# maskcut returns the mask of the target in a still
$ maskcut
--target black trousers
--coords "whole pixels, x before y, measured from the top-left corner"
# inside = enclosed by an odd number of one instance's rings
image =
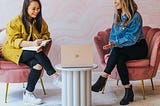
[[[37,53],[36,51],[23,51],[19,62],[22,63],[26,64],[27,65],[31,68],[31,70],[28,77],[28,81],[26,89],[27,90],[31,92],[34,91],[35,87],[36,84],[39,79],[41,74],[41,70],[37,70],[33,68],[36,64],[40,64],[46,71],[48,75],[51,75],[56,72],[51,63],[49,59],[44,53],[45,52],[41,52]]]
[[[141,40],[135,44],[131,46],[124,47],[122,48],[114,47],[111,53],[106,66],[104,72],[108,73],[106,74],[111,74],[112,71],[115,66],[116,65],[117,65],[117,69],[121,80],[123,85],[125,85],[129,84],[129,79],[128,70],[126,65],[126,61],[131,60],[141,59],[146,57],[148,52],[148,47],[146,42],[145,39],[143,39]]]

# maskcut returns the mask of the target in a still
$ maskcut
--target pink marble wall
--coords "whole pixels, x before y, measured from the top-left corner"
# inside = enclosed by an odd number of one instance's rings
[[[60,63],[60,47],[62,44],[87,43],[92,43],[94,47],[93,37],[97,34],[98,31],[103,30],[111,26],[113,18],[113,4],[114,0],[41,0],[43,8],[43,15],[48,24],[49,28],[50,31],[52,36],[53,42],[52,48],[49,54],[49,56],[53,64],[54,65]],[[160,1],[158,0],[136,0],[137,3],[139,7],[139,11],[142,15],[144,21],[144,25],[149,25],[153,27],[160,27]],[[0,0],[0,27],[4,27],[9,20],[18,14],[21,10],[23,0]],[[96,49],[94,48],[94,62],[99,65],[99,57],[98,57]],[[99,70],[101,70],[100,67]]]
[[[53,22],[51,26],[50,24],[51,31],[53,31],[53,38],[54,42],[53,44],[53,48],[50,53],[50,56],[53,60],[53,64],[61,63],[60,62],[60,45],[64,44],[73,43],[91,43],[94,45],[93,41],[93,37],[97,34],[98,31],[103,30],[108,27],[111,27],[113,16],[113,0],[94,0],[94,3],[93,0],[70,0],[66,2],[62,1],[57,2],[54,6],[56,7],[49,12],[54,14],[53,15],[53,16],[47,18],[52,18]],[[139,7],[139,11],[142,15],[144,23],[144,25],[149,25],[153,27],[160,27],[160,23],[159,18],[160,20],[160,9],[158,0],[136,0],[137,3]],[[94,62],[99,65],[99,58],[96,50],[94,46]],[[98,68],[99,71],[102,68]]]

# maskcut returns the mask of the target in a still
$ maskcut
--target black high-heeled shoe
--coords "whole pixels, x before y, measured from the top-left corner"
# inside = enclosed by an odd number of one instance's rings
[[[96,82],[92,87],[92,91],[97,92],[102,91],[102,90],[104,87],[107,80],[107,78],[105,78],[101,76],[100,76],[98,80]]]
[[[134,94],[132,89],[132,85],[130,85],[130,88],[125,88],[125,94],[123,98],[120,102],[120,105],[126,105],[130,103],[128,102],[133,102],[134,98]]]

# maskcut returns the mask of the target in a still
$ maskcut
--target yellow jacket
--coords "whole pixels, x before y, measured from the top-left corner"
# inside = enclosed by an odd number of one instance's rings
[[[44,20],[42,20],[42,26],[41,33],[38,32],[35,28],[33,24],[34,24],[34,21],[32,25],[31,23],[30,25],[30,32],[28,35],[27,32],[26,33],[25,28],[22,22],[22,20],[21,15],[19,15],[16,17],[7,24],[6,29],[6,33],[8,37],[6,42],[3,44],[2,51],[2,56],[7,60],[9,60],[18,64],[19,62],[20,57],[22,53],[22,48],[20,47],[20,43],[23,41],[29,41],[32,36],[33,41],[34,40],[36,39],[34,35],[35,33],[38,38],[43,38],[48,39],[50,38],[50,34],[48,30],[48,26]]]

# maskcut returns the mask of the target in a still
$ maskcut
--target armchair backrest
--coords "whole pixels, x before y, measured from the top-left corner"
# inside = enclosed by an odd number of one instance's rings
[[[51,41],[46,45],[47,46],[43,48],[44,53],[47,55],[48,55],[50,49],[52,44],[52,38]]]
[[[146,26],[142,28],[144,29],[143,30],[146,41],[148,45],[148,56],[146,57],[150,58],[150,64],[151,66],[155,66],[156,65],[156,57],[158,61],[159,60],[160,56],[159,58],[160,46],[160,28],[151,28],[147,26]],[[157,62],[157,64],[158,63],[160,62]]]
[[[100,60],[101,64],[105,64],[104,55],[107,53],[109,53],[109,49],[108,51],[102,49],[104,45],[108,43],[109,39],[110,33],[111,28],[109,28],[104,31],[102,31],[98,32],[97,36],[94,37],[94,42],[98,53],[100,57]]]
[[[147,30],[145,35],[144,33],[144,35],[148,45],[148,54],[147,58],[148,57],[150,61],[149,65],[151,65],[149,66],[155,68],[153,69],[154,71],[152,76],[155,76],[157,72],[159,66],[160,60],[160,28],[152,28],[144,27],[146,28],[142,28],[146,30],[147,28],[148,32]]]

